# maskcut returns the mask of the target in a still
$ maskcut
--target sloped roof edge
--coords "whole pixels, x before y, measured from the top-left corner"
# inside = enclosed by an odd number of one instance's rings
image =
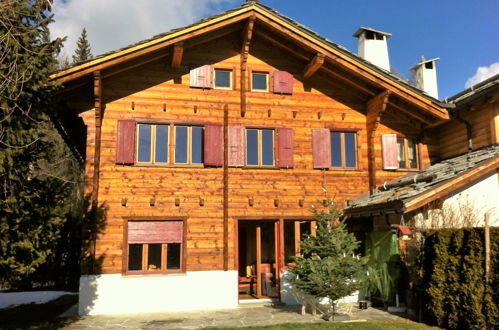
[[[381,75],[384,79],[393,84],[404,87],[429,101],[434,107],[438,107],[442,113],[442,116],[447,117],[446,113],[440,109],[447,107],[445,103],[432,97],[423,91],[414,86],[408,81],[399,77],[396,75],[375,65],[343,47],[326,38],[321,36],[309,28],[280,13],[274,9],[257,2],[250,2],[242,3],[242,6],[202,19],[194,23],[184,27],[174,29],[120,49],[100,55],[85,62],[80,63],[68,69],[56,73],[51,76],[52,80],[66,79],[70,76],[77,73],[119,58],[150,47],[155,46],[181,35],[200,29],[249,12],[253,10],[268,17],[279,19],[305,34],[310,38],[321,46],[331,47],[335,51],[345,56],[349,61],[373,71],[375,75]]]

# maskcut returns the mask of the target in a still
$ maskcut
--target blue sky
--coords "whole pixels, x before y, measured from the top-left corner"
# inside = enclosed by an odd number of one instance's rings
[[[357,52],[357,39],[351,36],[359,26],[366,26],[393,34],[389,41],[390,64],[402,75],[409,76],[409,70],[423,55],[427,58],[441,57],[437,64],[440,99],[451,96],[464,89],[467,80],[476,75],[475,83],[499,70],[499,0],[420,0],[416,1],[400,0],[352,0],[344,1],[322,0],[262,0],[261,2],[294,19],[353,52]],[[72,55],[73,45],[82,28],[86,26],[95,55],[127,45],[173,28],[189,24],[196,20],[240,5],[242,0],[83,0],[56,0],[54,12],[56,21],[52,35],[69,35],[66,52]],[[478,67],[483,67],[478,73]]]

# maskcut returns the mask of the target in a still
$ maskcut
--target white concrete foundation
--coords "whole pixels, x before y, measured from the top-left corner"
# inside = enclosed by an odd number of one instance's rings
[[[291,273],[287,271],[281,271],[281,301],[287,305],[297,305],[299,304],[293,295],[292,291],[294,287],[290,279]],[[359,291],[356,291],[351,295],[347,297],[344,297],[338,301],[341,303],[357,303],[359,300]],[[325,300],[320,303],[328,303],[327,298],[322,298]]]
[[[117,274],[95,275],[84,275],[80,277],[79,315],[117,314],[210,309],[236,308],[238,304],[238,278],[237,271],[199,271],[182,274],[148,275],[127,275]]]

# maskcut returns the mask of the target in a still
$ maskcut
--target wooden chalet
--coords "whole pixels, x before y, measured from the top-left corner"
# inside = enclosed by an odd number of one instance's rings
[[[94,208],[102,209],[98,233],[86,252],[90,266],[81,277],[79,314],[128,313],[235,307],[243,299],[287,299],[281,277],[291,256],[299,254],[300,235],[314,232],[310,206],[325,207],[331,198],[339,205],[394,178],[421,170],[441,157],[439,137],[428,131],[449,119],[446,105],[385,70],[350,52],[267,6],[250,1],[239,7],[96,58],[53,75],[53,79],[63,85],[56,102],[55,113],[74,151],[85,163],[85,192]],[[360,236],[371,229],[372,224],[357,221],[350,228]]]

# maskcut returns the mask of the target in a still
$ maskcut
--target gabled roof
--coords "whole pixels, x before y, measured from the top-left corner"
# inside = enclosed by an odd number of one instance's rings
[[[313,51],[323,53],[330,62],[342,67],[355,75],[361,75],[371,83],[379,88],[390,90],[405,100],[413,104],[435,118],[448,119],[448,114],[444,108],[445,104],[434,98],[397,76],[377,66],[350,52],[345,48],[323,37],[306,27],[278,12],[274,9],[256,2],[250,1],[245,3],[241,6],[201,20],[186,27],[175,29],[118,50],[104,54],[60,72],[53,74],[50,78],[64,83],[88,75],[97,70],[102,70],[117,64],[125,62],[151,52],[163,49],[174,44],[234,23],[243,21],[252,16],[256,16],[257,22],[273,28],[277,31],[285,31],[287,36],[291,36],[298,42],[304,44]]]
[[[474,151],[436,163],[424,171],[414,174],[408,175],[388,183],[391,188],[385,190],[381,188],[371,196],[360,196],[350,201],[349,205],[345,210],[345,214],[352,216],[360,216],[387,213],[404,213],[413,211],[436,199],[451,195],[466,185],[475,181],[499,167],[499,144]],[[426,178],[420,183],[418,178]]]
[[[495,92],[499,91],[499,74],[497,74],[463,91],[462,91],[447,99],[448,102],[456,104],[456,106],[460,106],[468,103],[486,94]]]

